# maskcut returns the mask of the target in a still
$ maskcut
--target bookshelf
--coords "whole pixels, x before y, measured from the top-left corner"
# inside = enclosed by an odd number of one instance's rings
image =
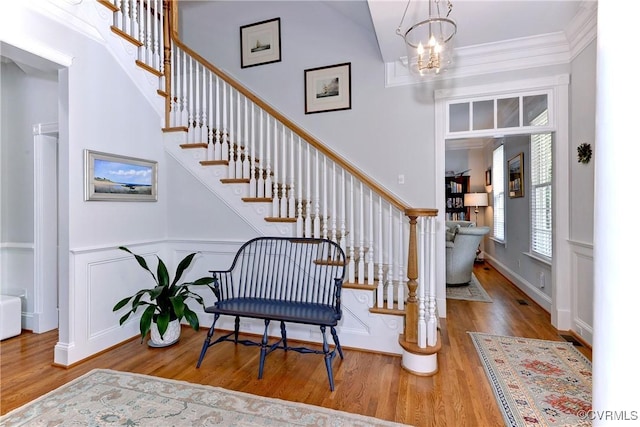
[[[445,177],[446,189],[446,202],[445,219],[449,221],[455,221],[470,220],[470,215],[469,208],[464,206],[464,194],[468,192],[469,188],[469,176],[458,176],[454,177]]]

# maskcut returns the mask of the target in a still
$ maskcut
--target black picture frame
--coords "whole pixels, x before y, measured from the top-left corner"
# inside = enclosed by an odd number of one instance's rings
[[[245,68],[277,62],[281,62],[281,46],[280,17],[271,19],[255,23],[242,26],[240,28],[241,60],[241,68]]]
[[[305,114],[309,114],[332,111],[344,110],[351,109],[351,62],[319,67],[305,70]]]

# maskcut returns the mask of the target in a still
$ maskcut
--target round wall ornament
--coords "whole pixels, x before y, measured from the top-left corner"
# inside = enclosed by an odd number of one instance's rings
[[[587,143],[582,143],[577,147],[578,159],[579,162],[584,164],[588,164],[591,159],[592,155],[592,152],[591,145]]]

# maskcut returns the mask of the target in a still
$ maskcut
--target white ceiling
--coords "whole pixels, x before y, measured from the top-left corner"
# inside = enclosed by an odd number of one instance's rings
[[[451,0],[453,7],[449,17],[457,23],[457,33],[453,40],[456,49],[488,44],[545,34],[550,34],[568,31],[573,19],[577,16],[582,4],[586,2],[595,2],[595,0],[555,0],[551,1],[535,0],[488,1],[482,0]],[[407,4],[406,0],[367,0],[381,53],[384,62],[395,62],[407,53],[402,38],[395,33],[401,21]],[[419,20],[426,19],[426,0],[415,1],[411,0],[402,28],[403,32]],[[440,4],[446,9],[446,0],[439,0]]]

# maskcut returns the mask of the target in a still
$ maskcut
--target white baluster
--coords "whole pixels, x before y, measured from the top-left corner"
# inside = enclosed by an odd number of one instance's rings
[[[138,2],[137,0],[133,0],[132,6],[131,9],[132,23],[131,32],[132,37],[136,38],[139,36],[138,13]]]
[[[236,156],[234,176],[232,177],[239,178],[243,178],[243,163],[242,148],[246,141],[246,135],[243,135],[241,131],[242,130],[241,97],[240,92],[236,92],[237,94],[237,100],[236,105],[237,111],[236,118],[237,116],[236,124],[237,132],[235,148]]]
[[[276,179],[276,175],[274,172],[275,193],[273,197],[279,201],[277,208],[279,212],[279,216],[283,218],[287,218],[287,192],[286,188],[287,176],[287,149],[286,128],[283,123],[282,128],[281,142],[282,148],[282,165],[280,168],[282,171],[282,176],[279,181]],[[274,165],[274,171],[278,170],[277,164],[278,154],[278,144],[277,137],[274,146],[274,156],[275,160]]]
[[[164,11],[163,6],[164,5],[160,4],[160,8],[158,12],[159,18],[159,69],[160,73],[164,75]]]
[[[315,151],[315,193],[314,210],[313,235],[316,239],[320,237],[320,209],[319,202],[320,204],[319,173],[319,157],[320,153],[317,151]]]
[[[171,57],[171,65],[173,72],[172,76],[174,80],[171,89],[172,93],[170,95],[171,106],[170,127],[174,127],[178,126],[178,118],[180,98],[179,92],[180,86],[180,70],[178,62],[178,54],[177,49],[172,49],[170,53]]]
[[[337,190],[336,192],[337,186],[336,180],[337,178],[336,167],[336,163],[332,162],[333,165],[332,170],[332,188],[331,195],[332,199],[331,230],[331,237],[334,242],[338,243],[339,239],[337,233]]]
[[[326,156],[323,156],[322,181],[323,181],[322,192],[323,195],[322,200],[323,215],[322,228],[322,237],[327,240],[328,236],[328,199],[327,201],[328,195],[327,174],[328,176],[327,160]]]
[[[210,70],[209,72],[203,65],[202,70],[202,110],[200,124],[200,130],[199,141],[206,143],[210,142],[209,141],[208,136],[208,128],[207,123],[208,123],[207,100],[207,80],[206,78],[207,74],[211,74]]]
[[[302,138],[298,137],[298,163],[297,161],[298,169],[298,195],[297,216],[296,227],[297,233],[297,237],[305,237],[304,230],[303,207],[302,201],[303,199],[302,171],[302,152],[301,139]],[[293,139],[293,132],[292,137]]]
[[[131,35],[130,30],[130,0],[123,0],[123,25],[122,29],[126,34]]]
[[[357,279],[359,284],[365,284],[365,264],[364,229],[364,195],[363,184],[364,183],[360,182],[360,199],[359,222],[360,226],[359,233],[359,249],[358,272]]]
[[[151,12],[152,8],[150,0],[146,6],[146,11],[145,16],[146,20],[145,33],[145,55],[142,61],[148,65],[152,65],[152,29]]]
[[[213,121],[213,112],[214,108],[213,99],[213,73],[209,72],[209,80],[208,84],[209,94],[209,110],[207,132],[207,160],[215,160],[215,141]]]
[[[265,159],[264,154],[264,111],[260,108],[260,114],[259,121],[260,119],[259,128],[259,160],[261,164],[264,164]],[[263,166],[259,166],[256,171],[258,175],[257,180],[257,190],[256,197],[264,197],[264,171],[262,167]]]
[[[280,208],[279,188],[278,181],[279,177],[278,172],[278,152],[277,148],[278,144],[277,137],[277,123],[274,122],[274,136],[273,175],[273,179],[270,178],[270,174],[268,169],[266,184],[266,193],[268,198],[269,188],[274,188],[274,191],[271,191],[272,203],[272,217],[281,217]],[[268,115],[267,136],[267,146],[270,146],[269,137],[270,134],[269,125],[270,120]]]
[[[188,95],[187,90],[188,78],[187,67],[186,52],[182,51],[182,106],[180,122],[180,126],[189,127],[188,111],[187,96]]]
[[[388,259],[387,282],[387,308],[392,309],[393,307],[394,299],[393,260],[394,237],[393,228],[393,207],[390,203],[389,206],[388,231],[388,238],[386,247],[388,252]]]
[[[200,84],[200,65],[198,61],[195,61],[195,96],[194,125],[194,133],[192,142],[200,143],[204,141],[201,138],[201,131],[202,127],[201,116],[202,118],[201,111]]]
[[[188,143],[195,143],[195,127],[194,106],[194,95],[193,91],[194,89],[193,85],[194,79],[193,60],[190,56],[189,61],[189,112]]]
[[[138,57],[142,62],[146,63],[147,59],[147,40],[145,32],[145,23],[149,15],[149,7],[144,7],[144,1],[140,0],[140,12],[136,18],[141,22],[138,24],[136,24],[136,36],[140,43],[140,47],[138,50]]]
[[[385,284],[383,268],[383,249],[384,245],[383,226],[383,211],[382,200],[379,196],[378,207],[378,224],[377,233],[378,263],[378,269],[377,276],[378,280],[377,289],[377,307],[380,308],[384,307],[384,284]],[[371,192],[370,197],[373,198],[373,194]]]
[[[227,167],[228,174],[228,178],[234,178],[235,174],[236,165],[235,152],[235,147],[239,145],[239,133],[234,128],[234,98],[233,93],[231,86],[229,88],[229,134],[228,143],[229,147],[228,152],[228,169]],[[235,122],[239,122],[239,117],[237,117]]]
[[[267,135],[266,142],[266,157],[265,182],[264,197],[269,198],[273,197],[273,184],[271,164],[271,132],[270,125],[271,121],[270,119],[270,115],[266,115],[267,122],[266,131]]]
[[[115,0],[115,5],[118,12],[115,13],[114,22],[114,26],[117,28],[122,29],[122,19],[123,21],[122,12],[123,9],[122,4],[122,0]]]
[[[249,173],[250,178],[249,195],[250,198],[256,198],[256,180],[255,175],[256,171],[255,160],[255,110],[253,104],[251,106],[251,148],[250,152],[251,158],[251,163]]]
[[[216,74],[215,81],[215,94],[216,92],[215,101],[215,108],[216,112],[215,123],[214,137],[213,152],[213,159],[216,160],[221,159],[219,150],[220,150],[221,131],[220,114],[221,107],[220,102],[220,89],[219,78]]]
[[[427,346],[435,346],[437,341],[437,322],[438,324],[436,313],[436,274],[435,270],[436,254],[436,217],[428,217],[427,220],[428,225],[429,253],[427,258],[429,275],[428,286],[429,312],[427,330],[428,334],[427,341]]]
[[[306,144],[306,189],[307,197],[306,204],[305,227],[305,237],[312,237],[312,208],[311,185],[311,178],[310,180],[311,167],[310,152],[311,148],[309,144]]]
[[[345,170],[341,168],[341,185],[340,214],[340,237],[339,244],[345,253],[345,255],[347,250],[346,245],[346,185]]]
[[[227,84],[223,80],[222,84],[223,100],[222,104],[223,112],[222,131],[221,140],[222,144],[220,148],[220,160],[228,160],[229,156],[229,129],[227,111]]]
[[[356,271],[355,264],[355,243],[354,239],[355,233],[354,210],[355,210],[354,199],[354,179],[353,175],[350,175],[349,192],[350,196],[349,209],[349,222],[351,229],[349,240],[349,260],[348,269],[349,279],[349,283],[355,283],[355,275]]]
[[[375,255],[374,246],[375,243],[374,238],[374,216],[373,197],[373,193],[371,189],[369,191],[369,231],[368,229],[369,244],[367,264],[367,284],[374,284],[374,253]]]
[[[423,348],[427,347],[427,328],[425,316],[425,287],[427,280],[424,279],[426,274],[424,261],[426,256],[425,233],[425,224],[424,217],[420,217],[418,220],[418,232],[419,230],[418,243],[419,246],[418,251],[418,288],[417,292],[418,296],[418,316],[417,335],[418,347]]]
[[[244,128],[245,150],[243,158],[242,171],[242,178],[250,178],[252,174],[251,175],[251,171],[253,152],[248,148],[253,141],[248,137],[250,136],[249,132],[248,104],[248,100],[245,96],[244,101]]]
[[[404,225],[403,221],[404,217],[401,212],[398,216],[398,251],[396,251],[398,255],[398,267],[397,271],[398,273],[397,278],[398,288],[397,292],[398,308],[400,310],[404,310],[405,296],[405,284],[404,271],[403,267],[406,261],[404,254]]]
[[[154,23],[153,27],[154,29],[153,44],[153,56],[151,64],[156,70],[160,70],[159,38],[160,40],[161,35],[159,32],[159,25],[161,20],[158,12],[161,7],[159,0],[154,0],[153,19]]]
[[[287,218],[295,218],[295,212],[296,208],[295,199],[295,173],[294,152],[295,148],[293,132],[290,132],[290,148],[289,152],[290,156],[290,183],[288,191],[288,207]],[[299,234],[298,237],[302,237]]]

